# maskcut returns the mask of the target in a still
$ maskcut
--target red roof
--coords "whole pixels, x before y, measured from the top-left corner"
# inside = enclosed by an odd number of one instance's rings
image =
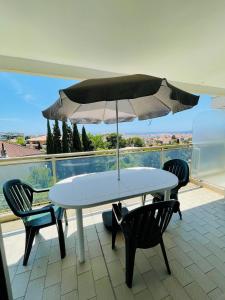
[[[39,150],[35,149],[27,148],[24,146],[23,146],[16,144],[9,143],[4,141],[0,141],[0,151],[2,147],[2,142],[3,144],[7,154],[7,157],[11,158],[12,157],[22,157],[27,156],[38,155],[42,154]],[[0,156],[1,158],[1,153]]]

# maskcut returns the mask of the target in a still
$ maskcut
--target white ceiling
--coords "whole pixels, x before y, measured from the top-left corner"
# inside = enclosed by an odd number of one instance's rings
[[[37,1],[23,0],[0,0],[0,70],[9,70],[80,79],[103,76],[104,77],[119,74],[127,74],[142,73],[167,78],[170,82],[174,82],[187,90],[202,93],[225,95],[225,0],[219,0],[138,0],[41,0]]]

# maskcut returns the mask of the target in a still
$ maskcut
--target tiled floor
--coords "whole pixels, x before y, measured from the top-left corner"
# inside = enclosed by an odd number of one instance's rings
[[[225,299],[225,202],[222,196],[212,191],[189,184],[180,194],[180,200],[183,213],[183,221],[179,220],[178,215],[174,215],[173,219],[164,235],[164,239],[172,272],[171,277],[167,273],[159,247],[146,250],[138,250],[136,255],[133,286],[132,290],[125,286],[124,267],[125,260],[124,251],[124,242],[121,234],[117,240],[117,250],[111,250],[111,236],[103,227],[99,210],[106,207],[100,207],[85,211],[85,233],[86,261],[83,265],[78,262],[76,255],[76,227],[73,215],[70,220],[69,226],[65,229],[67,257],[61,261],[59,250],[56,230],[54,227],[45,229],[37,236],[27,267],[22,267],[22,260],[24,248],[24,229],[6,232],[10,224],[3,224],[5,247],[12,285],[14,299],[55,299],[71,300],[76,299],[134,299],[138,300],[143,299]],[[131,208],[140,204],[140,199],[134,199],[125,202]]]

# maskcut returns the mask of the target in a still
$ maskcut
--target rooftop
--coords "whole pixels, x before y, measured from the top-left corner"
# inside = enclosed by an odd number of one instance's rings
[[[4,141],[0,141],[0,146],[3,143],[5,149],[8,157],[23,157],[25,156],[38,155],[42,153],[40,151],[35,149],[27,148],[24,146],[19,145],[17,144],[9,143]]]
[[[111,236],[102,225],[101,211],[109,207],[103,206],[84,210],[85,241],[87,261],[83,264],[79,263],[76,254],[76,228],[73,211],[70,212],[69,226],[65,229],[67,256],[61,261],[59,250],[56,230],[53,226],[42,230],[35,240],[27,267],[22,267],[22,260],[24,249],[24,232],[21,220],[2,224],[2,228],[4,232],[4,241],[12,285],[14,299],[73,299],[187,299],[224,299],[225,295],[225,218],[225,206],[224,197],[217,193],[190,183],[179,193],[183,218],[180,222],[178,215],[174,216],[164,236],[165,244],[172,273],[170,277],[166,272],[160,249],[156,247],[148,250],[138,250],[136,255],[133,288],[129,289],[125,284],[124,265],[124,241],[121,234],[117,240],[117,250],[111,250]],[[124,201],[130,210],[140,204],[140,198]]]
[[[32,137],[28,139],[27,140],[27,141],[32,142],[36,142],[37,141],[42,142],[46,142],[46,135],[40,135],[42,136],[38,136]]]

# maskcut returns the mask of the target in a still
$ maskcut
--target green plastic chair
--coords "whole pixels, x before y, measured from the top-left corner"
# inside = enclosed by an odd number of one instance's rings
[[[22,218],[25,228],[26,237],[25,244],[25,252],[24,254],[23,265],[27,265],[35,235],[41,229],[55,224],[57,226],[59,241],[61,256],[61,258],[64,258],[66,254],[64,236],[62,224],[63,213],[65,216],[66,226],[68,223],[65,209],[51,204],[41,208],[35,208],[34,210],[32,206],[33,202],[33,194],[36,193],[46,192],[50,189],[45,189],[37,190],[33,188],[29,185],[25,183],[18,179],[14,179],[6,182],[3,186],[3,193],[8,204],[13,213],[18,217]]]

